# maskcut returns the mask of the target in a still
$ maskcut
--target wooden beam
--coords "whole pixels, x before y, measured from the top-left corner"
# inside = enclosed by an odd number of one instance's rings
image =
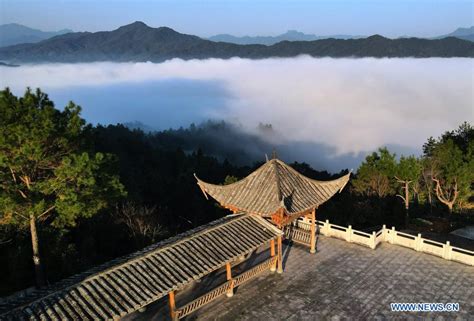
[[[316,210],[314,208],[311,213],[311,227],[310,246],[310,253],[314,254],[316,251],[315,246],[316,236],[315,238],[316,230],[316,213],[315,215]]]
[[[277,273],[281,273],[283,272],[282,263],[282,236],[280,235],[279,234],[277,238],[278,252],[278,264]]]
[[[169,299],[169,306],[171,319],[172,321],[176,321],[178,320],[176,312],[175,291],[172,291],[168,293]]]
[[[232,279],[231,266],[230,262],[227,262],[226,265],[226,267],[227,281],[230,282],[230,286],[229,289],[226,294],[228,298],[229,297],[232,297],[234,293],[233,289],[234,287],[234,280]]]
[[[285,215],[285,212],[283,208],[279,208],[275,213],[271,215],[271,218],[275,225],[277,225],[279,229],[280,228],[284,225],[283,223]]]
[[[270,242],[270,253],[271,257],[275,257],[275,241],[273,238]],[[270,270],[272,272],[276,271],[276,260],[275,263],[271,265]]]
[[[242,212],[240,211],[243,211],[238,208],[232,205],[230,205],[222,203],[219,202],[220,206],[229,210],[233,212],[234,214],[237,213]]]
[[[281,220],[275,219],[272,215],[272,219],[274,223],[280,226],[280,227],[285,226],[290,224],[297,219],[303,216],[309,216],[311,215],[311,211],[302,211],[302,212],[291,214],[293,215],[283,215],[282,219]],[[276,214],[273,215],[276,216]]]

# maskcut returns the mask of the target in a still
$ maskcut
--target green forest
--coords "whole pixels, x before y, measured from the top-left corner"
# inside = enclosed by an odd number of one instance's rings
[[[192,173],[209,182],[226,184],[243,178],[263,163],[264,154],[260,163],[244,165],[226,154],[217,157],[219,145],[212,141],[212,135],[205,136],[207,126],[147,133],[139,129],[131,129],[121,124],[105,126],[88,124],[81,116],[81,108],[72,102],[58,110],[45,92],[28,90],[19,98],[6,88],[0,94],[0,297],[31,286],[46,286],[60,279],[88,269],[101,263],[137,250],[153,243],[229,214],[227,210],[204,198]],[[474,224],[474,126],[465,121],[455,129],[440,128],[439,137],[429,137],[421,148],[422,156],[398,155],[383,147],[368,155],[355,172],[346,188],[318,210],[317,218],[368,232],[384,224],[405,230],[444,234],[461,227]],[[308,177],[324,180],[338,177],[349,171],[345,169],[333,174],[313,169],[307,163],[293,162],[291,166]],[[212,153],[206,152],[208,146],[214,146]]]

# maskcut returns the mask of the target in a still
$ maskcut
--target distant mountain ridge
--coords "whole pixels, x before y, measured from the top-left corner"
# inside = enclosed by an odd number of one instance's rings
[[[460,27],[453,32],[447,35],[448,36],[465,36],[474,34],[474,26],[470,26],[472,27],[464,28]]]
[[[470,26],[472,27],[464,28],[459,28],[457,29],[453,32],[443,36],[437,38],[452,37],[456,37],[460,39],[471,41],[474,41],[474,26]]]
[[[6,63],[0,61],[0,67],[19,67],[19,65],[10,64]]]
[[[289,30],[285,33],[277,36],[247,36],[239,37],[228,34],[221,34],[209,37],[208,39],[212,41],[219,42],[226,42],[243,45],[252,44],[272,45],[282,41],[310,41],[333,38],[336,39],[355,39],[364,38],[364,36],[340,35],[319,36],[312,34],[307,34],[294,30]]]
[[[212,41],[219,42],[227,42],[237,44],[255,44],[272,45],[282,41],[310,41],[326,39],[356,39],[365,38],[365,36],[343,35],[337,35],[319,36],[312,34],[307,34],[294,30],[289,30],[285,33],[277,36],[245,36],[239,37],[228,34],[220,34],[206,38]],[[454,37],[465,40],[474,41],[474,26],[466,28],[459,28],[448,34],[426,39],[440,39],[450,37]],[[405,35],[396,38],[412,38],[411,36]]]
[[[22,44],[0,48],[0,61],[12,63],[39,62],[87,62],[100,61],[135,62],[144,61],[161,62],[168,59],[176,58],[187,59],[225,58],[237,57],[255,59],[260,59],[272,57],[294,57],[300,55],[309,55],[315,57],[474,57],[474,43],[452,37],[433,40],[415,38],[389,39],[376,35],[365,38],[344,40],[340,39],[327,39],[311,41],[283,41],[270,46],[260,45],[242,45],[206,40],[193,35],[181,34],[167,27],[152,28],[141,22],[136,22],[111,31],[70,33],[54,37],[35,44]]]
[[[71,31],[73,30],[65,29],[59,31],[51,32],[47,32],[27,27],[26,26],[14,23],[0,25],[0,47],[13,45],[25,43],[35,43],[55,36],[73,32]]]

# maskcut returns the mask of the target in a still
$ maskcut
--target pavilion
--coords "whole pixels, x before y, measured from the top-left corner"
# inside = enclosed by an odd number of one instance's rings
[[[220,203],[220,205],[236,213],[242,212],[267,218],[280,229],[283,229],[298,218],[303,217],[309,218],[311,222],[309,241],[310,252],[315,254],[316,209],[335,194],[341,191],[349,181],[350,173],[332,181],[320,181],[308,178],[280,160],[275,158],[269,160],[251,174],[239,181],[228,185],[217,185],[204,182],[195,175],[198,184],[206,197],[210,196]],[[281,257],[281,244],[278,244],[278,257]],[[302,235],[297,231],[287,231],[294,235]],[[281,261],[278,270],[281,274]]]

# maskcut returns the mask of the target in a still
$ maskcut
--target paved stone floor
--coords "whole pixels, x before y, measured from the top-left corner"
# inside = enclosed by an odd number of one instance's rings
[[[318,252],[314,255],[309,254],[306,248],[298,246],[284,247],[284,273],[280,275],[268,273],[242,286],[231,299],[224,297],[204,307],[188,318],[194,320],[353,320],[418,319],[474,320],[474,267],[446,260],[398,246],[384,243],[374,250],[340,240],[321,236],[318,242]],[[460,302],[460,313],[402,313],[390,311],[390,302]]]
[[[316,254],[311,255],[306,248],[296,245],[284,247],[284,273],[280,274],[268,272],[239,287],[232,298],[222,297],[186,318],[188,320],[394,320],[416,320],[420,319],[437,320],[474,320],[474,267],[446,260],[398,246],[383,243],[375,250],[336,239],[320,236],[318,241]],[[390,311],[391,302],[459,302],[460,312],[419,312],[403,313]],[[152,309],[140,318],[159,320],[163,320],[162,310],[151,315]]]

